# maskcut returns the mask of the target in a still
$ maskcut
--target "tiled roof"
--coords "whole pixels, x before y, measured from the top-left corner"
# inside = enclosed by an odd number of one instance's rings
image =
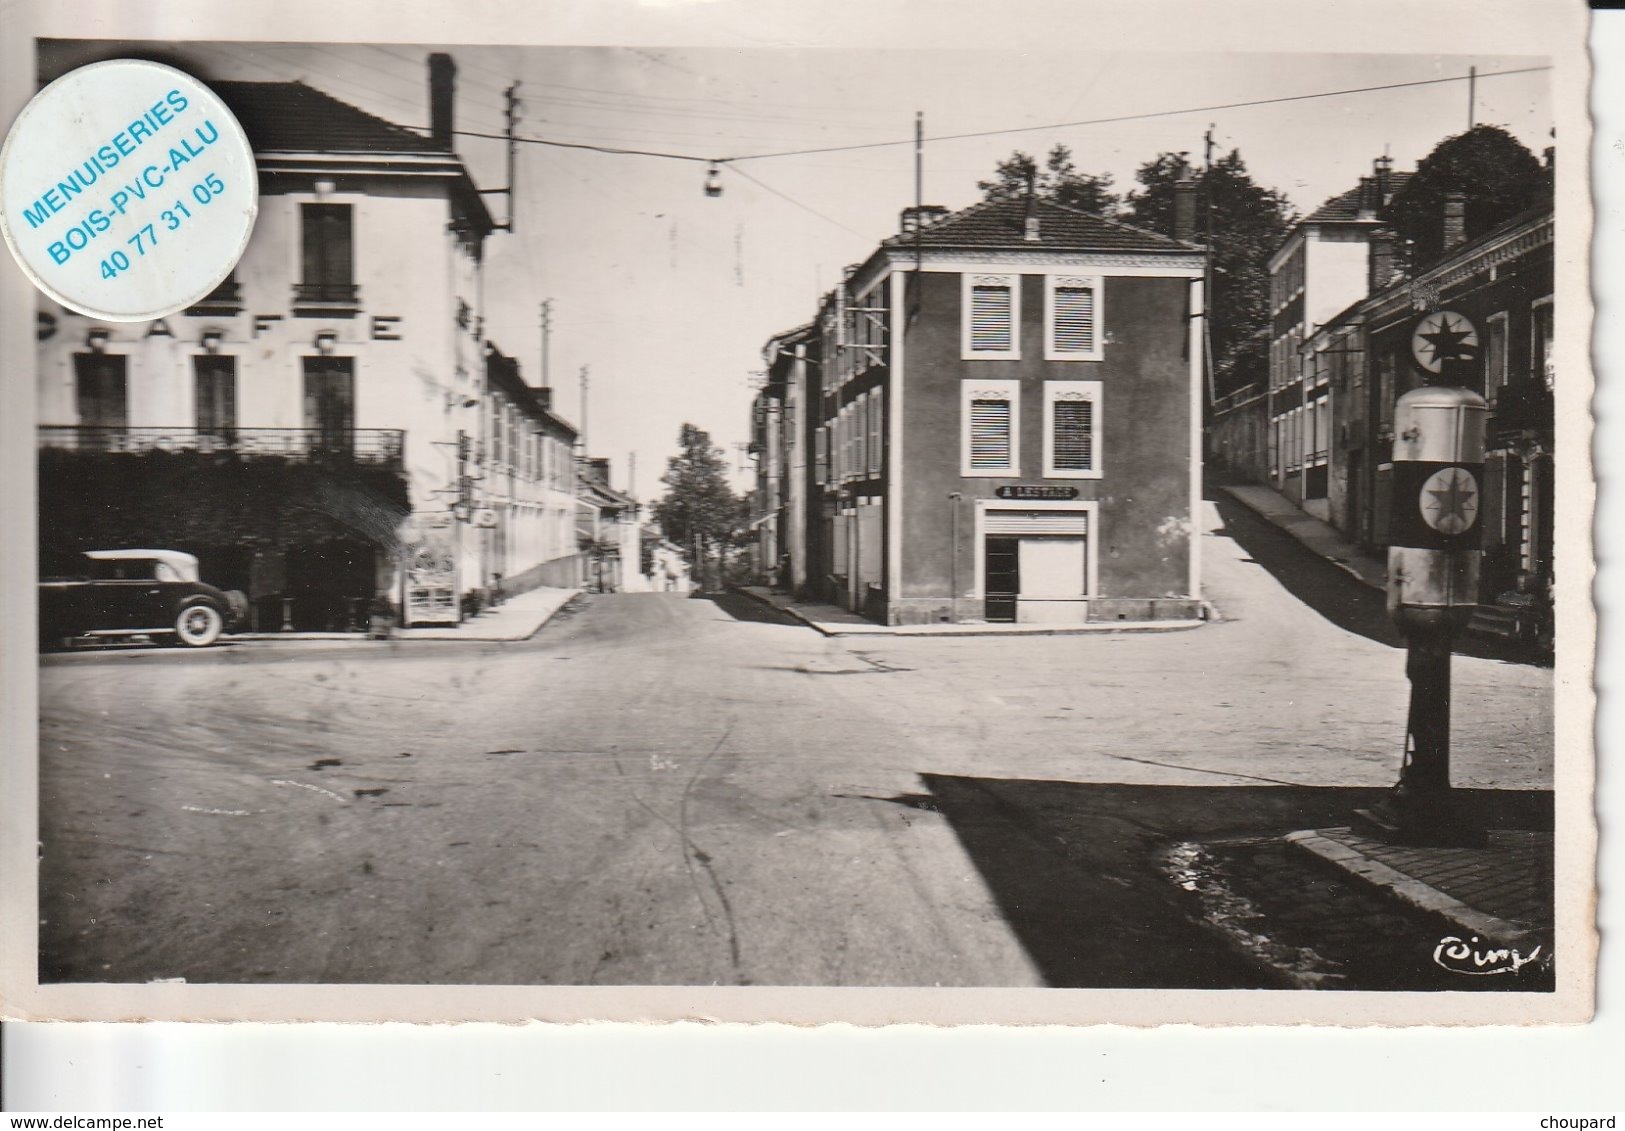
[[[266,82],[222,81],[211,85],[244,127],[255,152],[402,153],[444,153],[422,135],[365,112],[300,82]]]
[[[1361,187],[1356,187],[1329,199],[1305,218],[1305,222],[1351,221],[1359,219]],[[1405,186],[1414,174],[1407,172],[1393,172],[1388,174],[1388,196],[1390,200]]]
[[[1166,236],[1091,214],[1042,201],[1035,202],[1035,213],[1039,223],[1039,240],[1024,240],[1027,201],[1023,198],[979,203],[952,214],[924,228],[918,238],[919,245],[929,248],[1036,248],[1113,251],[1191,252],[1201,248]],[[916,235],[902,232],[883,241],[887,247],[914,247]]]

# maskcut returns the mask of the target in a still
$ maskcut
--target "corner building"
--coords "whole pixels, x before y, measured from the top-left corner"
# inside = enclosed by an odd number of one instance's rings
[[[299,82],[217,82],[253,145],[260,178],[260,211],[252,239],[231,277],[194,307],[153,323],[102,323],[42,299],[38,336],[41,548],[46,553],[150,545],[195,553],[207,581],[249,595],[254,629],[357,629],[379,601],[389,602],[408,624],[455,624],[495,588],[579,584],[571,452],[576,434],[484,335],[484,247],[498,228],[453,144],[455,64],[439,53],[428,58],[428,136],[375,117]]]
[[[785,367],[787,403],[810,413],[811,460],[798,450],[799,428],[787,428],[771,474],[795,484],[799,467],[812,467],[811,491],[786,493],[806,514],[788,521],[791,575],[802,592],[892,624],[1004,622],[1066,624],[1189,618],[1199,610],[1199,569],[1194,519],[1200,500],[1200,414],[1203,251],[1189,241],[1192,197],[1181,194],[1185,239],[1175,239],[1037,200],[988,201],[953,214],[936,207],[907,209],[901,227],[826,298],[813,325],[817,348],[799,331],[773,340],[797,360]]]

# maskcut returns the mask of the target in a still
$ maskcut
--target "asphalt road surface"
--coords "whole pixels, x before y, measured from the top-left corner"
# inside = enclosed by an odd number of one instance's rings
[[[1276,984],[1202,925],[1198,909],[1158,863],[1168,845],[1194,836],[1253,835],[1334,822],[1396,777],[1407,693],[1401,652],[1304,602],[1340,608],[1336,582],[1285,575],[1325,564],[1271,561],[1290,589],[1226,531],[1212,508],[1204,548],[1208,592],[1226,619],[1185,632],[1051,637],[826,639],[738,596],[613,595],[586,599],[526,643],[249,642],[194,652],[144,648],[45,656],[41,674],[41,971],[44,981],[934,986],[1247,986]],[[1537,790],[1551,786],[1551,671],[1482,657],[1456,658],[1456,783],[1472,787]]]

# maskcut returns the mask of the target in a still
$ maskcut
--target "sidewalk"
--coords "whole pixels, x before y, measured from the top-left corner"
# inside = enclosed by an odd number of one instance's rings
[[[1379,589],[1387,589],[1387,566],[1385,560],[1365,554],[1329,524],[1307,514],[1279,493],[1267,487],[1250,485],[1225,485],[1217,488],[1291,536],[1309,549],[1365,583]]]
[[[1200,627],[1205,621],[1198,619],[1134,622],[1109,622],[1069,625],[992,623],[988,624],[964,624],[881,625],[834,605],[797,601],[789,595],[763,586],[732,586],[732,590],[793,617],[826,636],[962,636],[1075,635],[1079,634],[1176,631]]]
[[[1371,887],[1450,924],[1464,941],[1478,941],[1487,949],[1493,946],[1519,947],[1526,956],[1533,946],[1545,943],[1549,951],[1554,923],[1554,836],[1551,832],[1491,829],[1486,848],[1411,847],[1383,842],[1346,827],[1299,831],[1286,837],[1289,844],[1337,870],[1348,880]]]
[[[499,606],[488,608],[457,626],[406,628],[394,630],[390,639],[402,640],[517,641],[527,639],[554,617],[581,590],[540,587],[509,598]],[[369,638],[364,632],[261,632],[238,634],[232,639],[262,641],[364,640]]]

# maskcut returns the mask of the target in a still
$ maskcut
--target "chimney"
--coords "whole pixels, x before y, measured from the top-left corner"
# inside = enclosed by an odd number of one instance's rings
[[[1375,191],[1379,209],[1385,207],[1391,198],[1392,190],[1391,172],[1392,168],[1392,158],[1385,155],[1374,160],[1373,166],[1374,170]]]
[[[606,458],[594,457],[586,460],[587,470],[587,479],[609,487],[610,471],[610,460]]]
[[[1194,241],[1196,234],[1196,195],[1197,185],[1185,169],[1181,169],[1180,177],[1173,186],[1174,195],[1173,206],[1173,238],[1187,242]]]
[[[1466,194],[1459,192],[1446,193],[1443,210],[1443,236],[1442,249],[1447,251],[1464,241],[1466,237]]]
[[[454,91],[456,66],[451,56],[443,53],[430,54],[428,61],[430,116],[430,141],[436,148],[453,151],[454,111]]]
[[[553,391],[551,387],[544,386],[532,389],[532,394],[538,407],[545,411],[552,411],[552,397]]]
[[[1036,172],[1032,171],[1028,175],[1023,226],[1023,238],[1025,242],[1040,242],[1039,221],[1036,210]]]
[[[1396,236],[1391,230],[1380,228],[1370,232],[1368,247],[1368,293],[1374,294],[1386,288],[1395,276]]]
[[[1361,177],[1359,183],[1357,220],[1375,220],[1381,205],[1376,178],[1372,177]]]
[[[903,234],[911,235],[936,223],[948,215],[949,211],[944,205],[922,205],[904,208],[901,213],[900,230]]]

